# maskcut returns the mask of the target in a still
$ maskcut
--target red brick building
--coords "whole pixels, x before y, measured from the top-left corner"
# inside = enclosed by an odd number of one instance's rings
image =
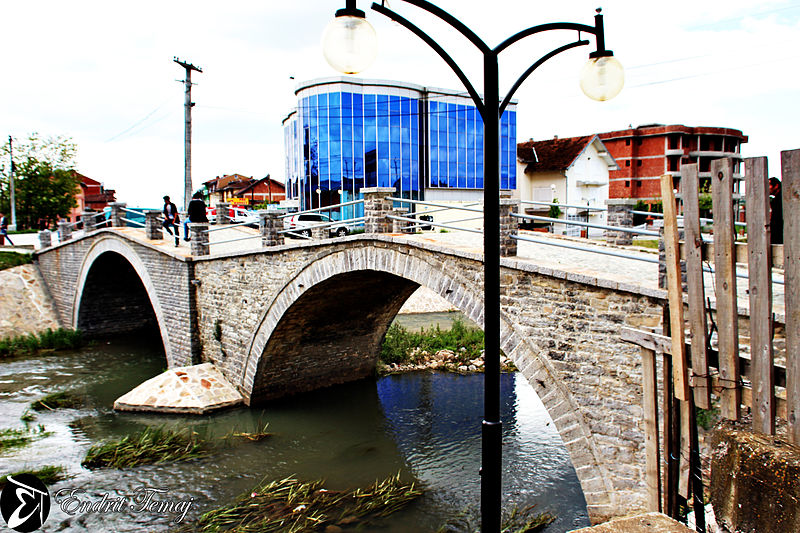
[[[749,140],[740,130],[712,127],[690,127],[679,125],[648,124],[629,129],[598,134],[620,168],[609,172],[609,198],[655,200],[660,198],[660,176],[666,173],[673,175],[674,187],[680,191],[680,165],[684,163],[698,163],[702,191],[710,178],[710,161],[728,156],[740,160],[740,146]],[[739,175],[739,160],[734,166],[735,178]]]
[[[82,212],[88,209],[95,211],[101,211],[110,203],[115,202],[115,190],[109,189],[105,189],[102,183],[87,177],[75,171],[72,171],[74,177],[79,179],[80,189],[76,195],[77,207],[73,208],[68,216],[70,221],[78,221]]]

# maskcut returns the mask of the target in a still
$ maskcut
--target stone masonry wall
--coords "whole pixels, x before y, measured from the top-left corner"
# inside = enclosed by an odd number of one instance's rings
[[[0,271],[0,339],[34,333],[38,333],[47,329],[56,329],[60,326],[55,309],[47,292],[46,286],[34,265],[27,264]]]
[[[593,522],[646,507],[645,499],[640,357],[637,348],[618,339],[620,326],[655,327],[660,324],[663,293],[541,268],[522,261],[502,259],[502,330],[504,351],[514,360],[546,405],[570,453],[584,489]],[[384,299],[387,306],[397,303],[397,294],[380,294],[380,286],[362,292],[358,280],[367,280],[373,271],[390,273],[433,290],[482,325],[482,263],[478,255],[425,245],[424,249],[401,239],[384,236],[352,238],[334,244],[308,243],[230,257],[211,258],[196,263],[196,277],[202,281],[198,290],[199,330],[203,346],[203,359],[217,363],[244,394],[273,396],[267,391],[292,384],[268,384],[266,377],[274,372],[267,360],[298,373],[306,364],[314,368],[325,365],[323,353],[287,357],[301,344],[302,335],[315,332],[301,317],[314,314],[312,307],[297,305],[315,286],[329,287],[315,297],[322,305],[348,291],[364,297]],[[358,322],[344,323],[329,315],[343,336],[352,336],[354,348],[369,352]],[[340,346],[331,349],[333,363],[343,352]],[[285,320],[303,330],[292,332]],[[315,374],[316,384],[325,385],[320,374]],[[345,274],[365,270],[360,277]],[[401,291],[401,285],[386,290]]]
[[[105,253],[115,253],[125,257],[138,274],[148,294],[161,333],[169,367],[191,364],[193,350],[190,323],[191,305],[187,264],[182,258],[168,254],[156,247],[139,243],[114,230],[99,230],[79,239],[69,241],[63,245],[56,246],[35,255],[35,260],[51,294],[61,323],[65,327],[77,327],[79,321],[74,309],[81,304],[76,297],[76,291],[82,290],[82,286],[95,260]],[[107,313],[117,315],[121,321],[126,319],[123,310],[109,307]],[[103,299],[103,294],[87,294],[83,296],[93,299]]]

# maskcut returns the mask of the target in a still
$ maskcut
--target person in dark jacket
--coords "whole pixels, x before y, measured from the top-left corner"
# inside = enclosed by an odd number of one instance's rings
[[[170,235],[173,235],[173,228],[174,230],[175,244],[176,248],[179,244],[179,216],[177,208],[174,203],[171,202],[169,196],[163,196],[164,204],[163,212],[164,218],[162,225]]]
[[[771,244],[783,244],[783,216],[782,193],[782,186],[781,181],[774,177],[769,179],[770,209],[770,218]]]
[[[9,244],[13,246],[14,244],[8,235],[8,221],[5,215],[0,211],[0,245],[4,245],[4,241],[8,240]]]
[[[198,191],[193,194],[192,200],[189,203],[187,211],[188,220],[184,222],[184,240],[189,242],[189,233],[188,224],[189,222],[196,223],[207,223],[208,219],[206,215],[206,205],[203,199],[202,192]]]

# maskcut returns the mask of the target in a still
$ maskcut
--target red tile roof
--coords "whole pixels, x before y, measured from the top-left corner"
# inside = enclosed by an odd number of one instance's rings
[[[567,170],[596,135],[567,138],[558,138],[542,141],[529,141],[517,144],[517,156],[520,161],[527,164],[525,172],[560,171]]]

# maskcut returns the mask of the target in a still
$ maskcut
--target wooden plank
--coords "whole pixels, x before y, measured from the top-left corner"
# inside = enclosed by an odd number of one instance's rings
[[[785,306],[787,377],[788,428],[790,441],[800,446],[800,149],[781,152],[782,172],[782,195],[784,219]]]
[[[664,353],[671,353],[672,342],[670,337],[647,331],[626,327],[621,328],[621,336],[622,340],[636,344],[641,347],[654,351]]]
[[[787,401],[784,397],[775,396],[776,416],[785,420],[787,419]],[[751,387],[746,386],[742,388],[742,405],[752,409],[753,403],[753,391]],[[712,391],[717,392],[722,392],[722,385],[717,376],[713,376],[711,379],[711,383]]]
[[[715,276],[715,288],[717,303],[718,342],[720,357],[720,378],[724,386],[720,400],[722,416],[730,420],[738,420],[740,412],[741,394],[739,386],[740,382],[738,368],[738,306],[737,308],[734,245],[735,240],[732,197],[733,193],[733,170],[731,158],[711,161],[712,201],[712,208],[714,216]]]
[[[710,409],[710,387],[708,379],[707,344],[707,327],[702,256],[702,238],[700,226],[698,164],[683,164],[681,168],[681,183],[683,195],[685,242],[685,254],[687,269],[687,299],[690,331],[692,371],[692,386],[695,404],[704,409]]]
[[[643,380],[643,403],[645,438],[646,466],[646,478],[648,510],[661,513],[661,483],[658,418],[658,410],[656,352],[645,348],[641,348]]]
[[[673,184],[671,175],[667,174],[661,176],[661,188],[664,217],[664,237],[667,273],[667,284],[670,315],[670,334],[672,341],[673,384],[676,398],[683,401],[687,399],[690,393],[686,360],[681,273],[680,261],[678,249],[678,239],[677,216]]]
[[[746,190],[746,209],[748,225],[748,248],[749,256],[748,269],[749,281],[751,359],[753,366],[753,371],[750,377],[754,395],[752,413],[754,430],[772,436],[775,431],[774,374],[774,361],[772,341],[772,296],[768,182],[767,157],[745,158]]]
[[[679,481],[679,487],[678,492],[681,497],[688,499],[690,494],[691,451],[691,424],[694,423],[690,400],[692,395],[688,395],[687,401],[680,401],[680,434]]]
[[[772,267],[779,269],[784,269],[783,252],[783,244],[771,244]],[[748,254],[747,243],[741,242],[736,242],[735,251],[735,262],[741,264],[748,264]],[[714,256],[714,249],[713,242],[705,241],[702,245],[702,257],[706,259]],[[686,259],[685,244],[682,240],[680,245],[681,249],[681,258]]]
[[[626,341],[637,345],[641,347],[653,350],[667,355],[671,354],[671,338],[666,336],[646,331],[623,327],[621,331],[621,338]],[[786,388],[786,368],[779,365],[773,365],[775,387]],[[739,372],[742,377],[749,378],[752,373],[752,363],[749,357],[743,356],[739,356]],[[717,369],[719,364],[718,352],[712,348],[708,352],[708,361],[711,368]],[[687,354],[691,360],[691,345],[687,344],[686,347]]]

